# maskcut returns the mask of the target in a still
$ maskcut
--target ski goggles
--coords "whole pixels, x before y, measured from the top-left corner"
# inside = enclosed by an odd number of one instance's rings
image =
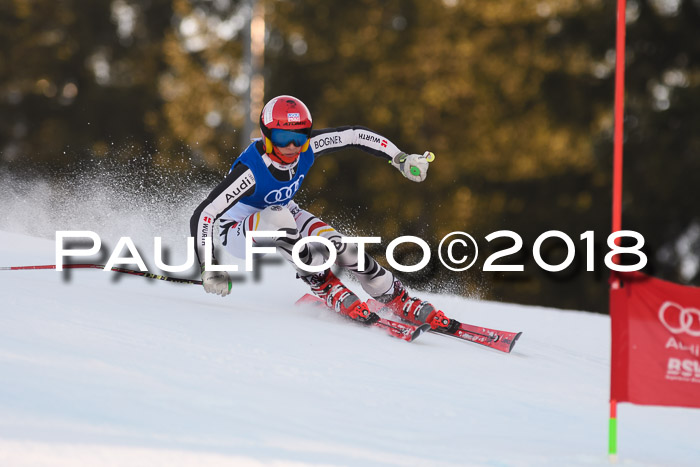
[[[290,143],[297,147],[301,147],[307,142],[309,138],[307,134],[300,133],[292,131],[279,129],[272,129],[270,139],[273,145],[279,147],[287,147]]]

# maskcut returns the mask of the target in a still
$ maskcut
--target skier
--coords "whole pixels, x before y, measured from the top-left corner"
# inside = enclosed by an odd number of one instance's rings
[[[205,239],[213,237],[214,221],[219,220],[221,245],[235,257],[245,258],[245,237],[248,231],[279,231],[281,236],[268,239],[254,238],[255,245],[274,245],[282,256],[292,263],[292,247],[303,237],[320,236],[330,240],[337,249],[336,264],[351,271],[366,292],[401,318],[415,324],[429,323],[432,329],[447,333],[454,333],[461,323],[447,317],[427,302],[409,295],[401,281],[365,253],[363,271],[358,270],[358,247],[354,244],[341,242],[342,234],[296,204],[293,199],[316,158],[344,148],[353,147],[386,160],[410,180],[421,183],[425,178],[432,153],[427,152],[422,155],[404,153],[386,138],[364,127],[352,126],[313,130],[311,114],[305,104],[295,97],[284,95],[271,99],[262,109],[260,119],[262,138],[254,140],[234,162],[227,176],[196,209],[190,221],[191,234],[195,239],[196,250],[201,266],[204,291],[225,296],[231,292],[232,283],[227,272],[204,270]],[[372,323],[379,317],[337,278],[330,269],[317,273],[311,273],[295,266],[299,278],[309,285],[313,293],[338,312],[360,322]],[[306,245],[300,250],[299,257],[304,264],[315,266],[325,263],[327,252]]]

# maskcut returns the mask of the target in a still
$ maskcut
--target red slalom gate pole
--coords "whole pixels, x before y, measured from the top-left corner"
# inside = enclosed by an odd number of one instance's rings
[[[626,0],[618,0],[617,5],[616,38],[615,94],[614,99],[614,138],[613,171],[612,216],[612,232],[621,231],[622,201],[623,163],[624,86],[625,70],[625,43],[626,21]],[[609,461],[614,464],[617,460],[617,400],[610,398],[610,413],[608,429],[608,451]],[[611,283],[611,289],[620,289],[620,277],[613,276]],[[613,260],[617,263],[620,259],[614,256]],[[611,370],[613,365],[611,355]],[[612,309],[610,312],[612,321]]]
[[[610,412],[609,425],[608,454],[610,462],[615,463],[617,460],[617,400],[610,400]]]
[[[618,0],[617,7],[616,52],[614,114],[614,138],[613,171],[612,216],[612,232],[621,231],[622,201],[623,167],[623,144],[624,136],[623,132],[624,114],[624,93],[625,59],[626,0]],[[617,278],[613,278],[612,288],[619,288],[619,282]],[[615,256],[613,260],[618,263],[619,258]]]

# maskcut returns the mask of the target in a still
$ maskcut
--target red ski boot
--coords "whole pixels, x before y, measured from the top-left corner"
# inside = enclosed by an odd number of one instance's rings
[[[396,279],[393,286],[393,290],[386,294],[376,299],[400,318],[414,324],[419,324],[426,323],[430,324],[432,330],[448,334],[452,334],[460,328],[460,323],[456,320],[447,318],[442,311],[436,310],[432,304],[415,297],[411,298],[406,289],[400,281]]]
[[[370,311],[366,303],[362,301],[339,280],[330,269],[316,274],[300,278],[305,282],[310,285],[313,293],[320,298],[324,300],[327,306],[335,311],[352,319],[366,324],[370,324],[380,319],[377,314]]]

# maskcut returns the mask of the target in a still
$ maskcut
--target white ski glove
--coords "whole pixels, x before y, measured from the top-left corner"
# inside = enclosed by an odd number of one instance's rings
[[[223,297],[229,294],[232,287],[232,283],[227,271],[202,271],[202,282],[205,292],[220,295]]]
[[[424,181],[427,175],[427,171],[430,163],[436,158],[432,152],[426,151],[423,155],[413,154],[408,154],[401,152],[395,156],[391,162],[392,165],[402,172],[403,175],[411,181],[420,182]]]

